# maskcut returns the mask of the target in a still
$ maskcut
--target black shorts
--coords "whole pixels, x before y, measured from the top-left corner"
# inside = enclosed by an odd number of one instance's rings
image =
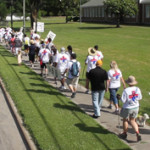
[[[35,55],[30,54],[29,56],[29,60],[33,62],[35,61]]]
[[[28,45],[24,45],[24,49],[26,50],[30,47]]]
[[[42,68],[47,68],[46,64],[48,63],[42,63],[41,68],[44,69]]]

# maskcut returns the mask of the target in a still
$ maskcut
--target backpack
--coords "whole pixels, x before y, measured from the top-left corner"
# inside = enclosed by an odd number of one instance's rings
[[[79,68],[77,62],[73,62],[73,63],[70,70],[71,74],[71,75],[76,77],[77,76],[79,72]]]

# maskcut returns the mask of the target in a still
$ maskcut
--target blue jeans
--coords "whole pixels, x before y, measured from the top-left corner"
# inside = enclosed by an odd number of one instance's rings
[[[95,117],[96,116],[100,116],[101,115],[100,111],[102,104],[104,98],[105,90],[100,90],[102,91],[92,91],[92,99],[94,110]]]
[[[118,100],[116,96],[117,92],[119,88],[111,88],[109,89],[110,95],[110,101],[113,101],[115,103],[113,104],[118,104]]]

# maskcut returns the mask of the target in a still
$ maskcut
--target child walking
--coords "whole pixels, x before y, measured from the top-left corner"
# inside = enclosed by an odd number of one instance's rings
[[[20,66],[22,62],[22,54],[20,49],[18,52],[18,65]]]

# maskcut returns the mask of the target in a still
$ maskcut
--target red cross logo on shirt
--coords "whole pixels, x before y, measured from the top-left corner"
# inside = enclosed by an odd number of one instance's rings
[[[62,60],[64,62],[68,59],[63,56],[60,60]]]
[[[129,98],[133,100],[134,102],[135,100],[138,96],[138,93],[137,95],[135,91],[132,91],[132,95],[129,95]]]
[[[91,58],[91,63],[92,61],[94,65],[97,61],[97,58],[96,60],[94,56],[92,60]]]
[[[116,70],[114,75],[113,73],[113,77],[117,77],[115,78],[118,79],[120,75],[120,72],[119,74]]]
[[[96,55],[99,57],[102,55],[98,54]]]
[[[47,51],[45,50],[41,53],[44,55],[46,55]]]

